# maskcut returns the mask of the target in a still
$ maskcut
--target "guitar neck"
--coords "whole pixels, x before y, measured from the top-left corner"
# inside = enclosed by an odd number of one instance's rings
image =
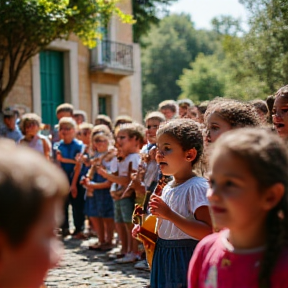
[[[146,191],[144,200],[142,206],[143,204],[143,208],[144,214],[147,210],[148,206],[150,198],[150,197],[152,193],[151,191]]]

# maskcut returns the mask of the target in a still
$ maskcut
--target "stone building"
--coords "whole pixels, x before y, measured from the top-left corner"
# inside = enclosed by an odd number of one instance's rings
[[[139,45],[133,43],[132,26],[128,24],[123,24],[116,17],[112,17],[108,27],[104,33],[103,40],[98,43],[97,47],[91,50],[84,46],[75,35],[71,35],[68,41],[60,40],[54,41],[43,51],[28,61],[26,65],[21,72],[12,90],[6,100],[4,106],[15,106],[23,110],[35,112],[42,117],[43,124],[56,124],[55,107],[64,102],[72,103],[76,109],[80,109],[86,111],[89,120],[93,123],[97,114],[107,114],[114,120],[118,115],[127,114],[137,121],[142,123],[141,90],[141,70]],[[119,8],[126,13],[132,14],[132,7],[131,0],[122,0],[119,4]]]

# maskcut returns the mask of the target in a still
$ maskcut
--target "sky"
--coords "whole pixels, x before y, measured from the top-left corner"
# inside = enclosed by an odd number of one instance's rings
[[[241,17],[245,24],[246,15],[246,11],[243,5],[239,4],[238,0],[179,0],[174,4],[172,4],[168,10],[172,13],[179,13],[183,12],[188,13],[192,16],[192,20],[195,24],[195,29],[210,29],[211,27],[210,22],[214,17],[222,15],[230,15],[236,18]]]

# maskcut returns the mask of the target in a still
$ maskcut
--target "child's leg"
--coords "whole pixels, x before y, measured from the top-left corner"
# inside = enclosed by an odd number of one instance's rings
[[[112,244],[114,229],[114,219],[112,218],[103,218],[104,227],[105,241],[106,243],[111,244]]]
[[[127,235],[124,223],[115,223],[117,233],[118,233],[122,248],[121,249],[121,254],[125,254],[128,253],[128,244]]]
[[[99,244],[103,244],[105,241],[104,227],[103,222],[103,218],[95,217],[90,217],[90,218],[93,228],[96,232],[99,240]]]
[[[133,253],[136,254],[138,253],[138,241],[132,237],[132,233],[133,225],[132,223],[125,223],[125,227],[127,235],[128,247],[128,251]]]
[[[69,234],[69,219],[68,210],[70,202],[71,195],[69,192],[69,195],[68,195],[64,204],[64,221],[61,227],[62,229],[62,235],[65,236]]]
[[[73,233],[78,233],[82,231],[83,231],[84,225],[85,216],[84,213],[84,206],[85,202],[84,198],[85,190],[81,185],[77,185],[78,192],[76,198],[72,198],[71,196],[71,202],[72,206],[74,223],[75,227],[75,232]]]
[[[125,254],[129,251],[126,250],[128,249],[126,233],[125,225],[123,221],[121,210],[121,204],[120,206],[121,200],[115,200],[114,203],[114,211],[115,227],[118,235],[121,242],[121,254]]]

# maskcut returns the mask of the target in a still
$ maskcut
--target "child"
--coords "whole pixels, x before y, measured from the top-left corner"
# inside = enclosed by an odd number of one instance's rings
[[[259,126],[260,122],[256,110],[253,105],[236,100],[219,98],[213,101],[211,101],[204,116],[205,124],[207,128],[207,141],[211,143],[215,142],[220,135],[227,131],[237,128],[251,126],[249,127]]]
[[[1,177],[0,186],[0,249],[1,253],[0,262],[0,287],[23,288],[39,288],[47,274],[48,270],[54,267],[60,259],[61,245],[56,236],[55,231],[62,220],[62,214],[61,207],[69,190],[68,182],[63,172],[52,164],[47,161],[38,153],[29,148],[16,146],[8,140],[0,140],[0,173]]]
[[[173,180],[167,184],[163,190],[161,197],[154,195],[151,196],[149,205],[151,213],[157,216],[159,221],[158,230],[158,238],[155,249],[151,271],[151,288],[187,287],[187,274],[189,261],[191,257],[195,247],[199,240],[211,233],[211,223],[206,195],[208,185],[207,180],[201,177],[197,177],[192,170],[194,165],[198,162],[201,156],[203,147],[203,141],[202,134],[198,126],[193,120],[187,119],[178,119],[169,122],[160,127],[157,133],[157,148],[156,159],[164,176],[173,175]],[[133,231],[134,236],[136,231]]]
[[[198,244],[191,260],[188,274],[189,288],[222,288],[231,287],[235,288],[250,287],[287,287],[288,251],[287,247],[288,231],[288,158],[286,148],[281,139],[266,130],[246,128],[225,133],[217,140],[211,159],[211,165],[210,188],[207,193],[210,204],[214,226],[221,229],[226,229],[205,238]]]
[[[187,99],[181,99],[177,101],[177,102],[179,109],[179,116],[180,118],[184,118],[185,117],[186,119],[189,113],[188,111],[192,109],[191,108],[195,106],[193,102],[191,101],[193,100]]]
[[[84,224],[84,195],[85,191],[79,183],[79,177],[81,169],[81,166],[76,166],[76,158],[78,154],[82,154],[84,150],[83,144],[78,141],[75,137],[76,133],[76,124],[72,117],[63,117],[59,122],[59,132],[62,139],[57,146],[57,159],[60,163],[61,167],[64,171],[69,181],[70,185],[70,193],[67,199],[65,206],[65,219],[64,223],[62,227],[62,234],[64,237],[70,234],[69,230],[68,213],[68,207],[70,203],[72,205],[73,215],[75,230],[73,234],[76,238],[82,238],[82,232]]]
[[[147,114],[145,118],[146,128],[146,135],[148,143],[141,148],[141,154],[143,158],[146,158],[144,162],[145,162],[145,167],[140,167],[139,166],[140,170],[145,170],[143,182],[139,179],[136,179],[135,175],[131,176],[134,178],[131,188],[135,189],[136,195],[136,204],[142,204],[145,194],[146,190],[153,192],[157,184],[159,173],[160,172],[157,165],[155,158],[156,137],[156,133],[161,123],[165,122],[165,117],[162,113],[157,111],[154,111]],[[137,173],[141,175],[143,173]]]
[[[25,137],[20,140],[20,144],[23,144],[28,146],[34,149],[44,155],[48,160],[50,159],[51,147],[49,140],[44,136],[42,136],[39,132],[41,123],[41,119],[37,114],[33,113],[27,113],[27,114],[22,115],[20,124],[23,136]]]
[[[56,111],[56,116],[58,121],[59,121],[64,117],[73,117],[73,113],[74,109],[73,105],[68,103],[64,103],[57,106]],[[56,143],[56,142],[60,141],[59,129],[58,125],[59,124],[55,125],[51,135],[52,137],[52,144]],[[55,155],[54,155],[55,157],[57,156]]]
[[[121,124],[116,139],[117,145],[124,159],[117,164],[117,162],[111,163],[111,170],[112,174],[106,173],[108,172],[100,168],[97,172],[105,178],[113,183],[117,183],[122,188],[121,191],[124,192],[130,181],[130,173],[136,172],[138,168],[140,158],[139,151],[143,144],[144,136],[144,128],[141,124],[134,123]],[[132,218],[135,202],[134,197],[136,196],[128,194],[123,199],[120,194],[117,199],[114,195],[115,225],[122,245],[121,252],[124,257],[117,259],[117,263],[127,263],[136,261],[138,257],[138,244],[137,240],[133,239],[131,233],[133,227]]]
[[[284,86],[277,91],[273,107],[272,114],[273,123],[279,136],[287,141],[288,135],[288,86]]]
[[[111,182],[107,180],[97,173],[97,166],[95,166],[96,173],[90,173],[91,170],[88,173],[92,180],[87,177],[83,180],[83,184],[87,191],[85,205],[85,214],[88,216],[93,228],[97,233],[99,243],[96,245],[89,246],[89,250],[94,250],[107,251],[113,248],[112,244],[114,225],[114,207],[112,198],[110,194],[110,190]],[[94,155],[99,162],[94,164],[103,166],[110,172],[110,162],[106,158],[112,139],[112,135],[110,131],[109,133],[98,132],[92,136],[92,148],[95,154]],[[92,195],[88,194],[90,190],[92,190]],[[94,169],[93,164],[92,165],[91,169]]]
[[[159,103],[158,108],[159,111],[164,114],[165,117],[167,121],[178,117],[178,106],[176,101],[172,100],[166,100]]]

